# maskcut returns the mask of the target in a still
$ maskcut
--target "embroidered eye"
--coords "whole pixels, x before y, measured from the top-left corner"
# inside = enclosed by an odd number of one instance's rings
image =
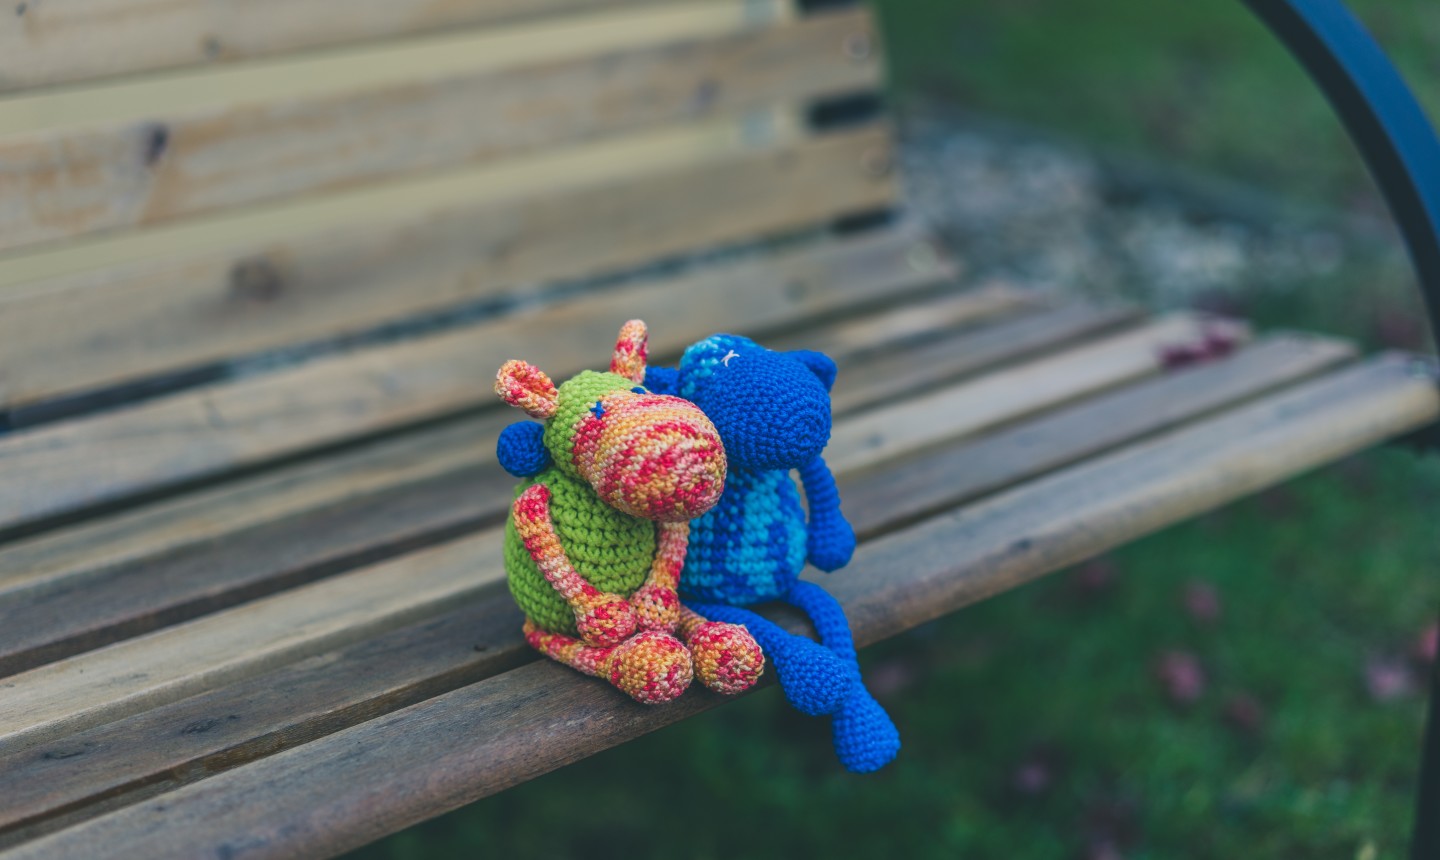
[[[740,357],[737,353],[730,349],[722,359],[722,365],[728,368],[730,360]]]
[[[640,386],[636,386],[629,390],[633,393],[640,394],[646,394],[648,393],[646,389]]]
[[[603,403],[597,401],[590,411],[598,419],[603,419],[604,411]]]

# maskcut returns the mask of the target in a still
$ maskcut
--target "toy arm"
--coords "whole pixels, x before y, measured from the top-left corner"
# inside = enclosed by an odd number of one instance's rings
[[[818,455],[799,469],[809,508],[807,543],[807,559],[818,568],[830,573],[848,564],[856,548],[856,539],[853,529],[841,512],[839,494],[833,477],[822,456]]]
[[[658,525],[659,537],[656,555],[649,575],[644,585],[632,595],[631,602],[639,616],[641,628],[674,631],[680,618],[680,603],[677,592],[687,552],[690,526],[688,520],[676,523],[662,523]]]
[[[526,549],[544,577],[561,596],[574,613],[580,636],[585,645],[611,646],[625,640],[636,631],[637,621],[633,608],[622,597],[600,591],[580,575],[569,562],[553,524],[549,510],[550,491],[544,484],[535,484],[526,489],[514,502],[512,512],[515,527]]]

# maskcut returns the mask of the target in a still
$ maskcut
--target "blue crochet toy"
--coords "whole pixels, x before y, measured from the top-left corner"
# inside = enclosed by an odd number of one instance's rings
[[[681,588],[691,608],[712,620],[743,624],[759,642],[776,671],[786,698],[803,713],[832,716],[834,747],[843,765],[852,772],[873,772],[893,760],[900,746],[898,730],[862,683],[849,624],[839,604],[820,586],[798,579],[807,561],[829,573],[848,563],[855,549],[855,534],[841,512],[836,484],[820,454],[829,439],[831,420],[829,392],[837,372],[833,360],[814,351],[774,352],[742,337],[722,334],[708,338],[688,348],[677,369],[649,367],[644,384],[655,393],[677,394],[699,405],[720,433],[729,465],[724,493],[713,510],[693,522]],[[518,475],[543,464],[533,425],[519,424],[505,429],[499,448],[503,467]],[[806,612],[820,636],[821,643],[793,634],[742,606],[780,599]],[[790,472],[798,469],[810,508],[809,523]]]

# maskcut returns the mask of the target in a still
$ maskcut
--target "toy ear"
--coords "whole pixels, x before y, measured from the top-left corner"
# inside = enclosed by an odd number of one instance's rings
[[[543,420],[553,416],[558,408],[558,392],[553,382],[543,371],[523,361],[512,360],[505,363],[498,371],[494,387],[495,393],[511,405],[520,408],[532,417]]]
[[[521,420],[503,429],[497,441],[497,459],[504,470],[513,476],[521,478],[533,477],[552,465],[552,460],[543,443],[544,425]]]
[[[786,354],[800,361],[817,376],[828,392],[833,386],[838,372],[837,366],[831,358],[823,353],[811,350],[794,350]]]
[[[644,322],[640,320],[630,320],[623,325],[616,343],[610,365],[610,372],[626,377],[638,385],[644,383],[647,354],[647,331]]]

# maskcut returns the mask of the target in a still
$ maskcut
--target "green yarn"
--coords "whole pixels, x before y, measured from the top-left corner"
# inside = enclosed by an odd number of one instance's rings
[[[587,411],[591,410],[602,397],[616,391],[627,391],[635,387],[635,382],[617,374],[586,370],[558,386],[558,408],[556,414],[546,422],[543,441],[555,465],[567,475],[579,478],[572,461],[572,441],[575,430]]]
[[[516,497],[534,483],[545,484],[551,492],[550,505],[553,524],[570,561],[580,575],[601,591],[628,595],[645,582],[658,549],[655,523],[629,516],[601,502],[589,485],[554,466],[520,483],[515,492]],[[524,613],[544,630],[578,636],[572,610],[544,577],[522,543],[512,518],[507,518],[504,552],[510,592]],[[627,388],[634,384],[612,374],[588,374],[622,380]],[[546,432],[558,423],[550,422]]]

